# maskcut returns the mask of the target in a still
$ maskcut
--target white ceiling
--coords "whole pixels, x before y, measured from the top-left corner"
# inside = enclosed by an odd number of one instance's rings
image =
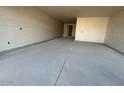
[[[74,22],[76,19],[76,17],[105,17],[110,16],[118,12],[123,10],[124,8],[124,7],[120,6],[40,6],[39,8],[48,14],[62,21],[63,22]]]

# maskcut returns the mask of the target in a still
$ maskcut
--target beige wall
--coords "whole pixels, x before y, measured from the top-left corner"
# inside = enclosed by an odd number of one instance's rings
[[[114,14],[116,15],[111,16],[109,21],[108,30],[106,34],[106,36],[105,43],[111,47],[116,49],[119,50],[119,51],[124,53],[124,11],[122,12]]]
[[[8,50],[14,48],[30,44],[46,40],[54,38],[60,36],[62,33],[63,24],[58,21],[57,20],[52,18],[46,14],[44,13],[39,9],[35,7],[0,7],[0,51]],[[23,29],[21,30],[20,31],[20,26]],[[10,44],[7,43],[10,42]]]
[[[64,24],[64,26],[63,37],[67,37],[68,35],[68,31],[67,24]]]
[[[76,36],[75,40],[80,41],[96,42],[100,43],[104,43],[105,36],[106,30],[107,32],[108,17],[85,17],[87,18],[83,17],[79,17],[77,18],[76,31]]]

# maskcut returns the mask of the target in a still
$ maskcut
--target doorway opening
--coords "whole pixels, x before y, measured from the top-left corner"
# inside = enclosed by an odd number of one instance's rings
[[[72,24],[67,23],[65,24],[64,25],[64,30],[63,37],[70,38],[74,38],[75,36],[75,32],[76,24],[70,23]]]
[[[72,35],[73,26],[72,25],[68,25],[68,36],[71,37]]]

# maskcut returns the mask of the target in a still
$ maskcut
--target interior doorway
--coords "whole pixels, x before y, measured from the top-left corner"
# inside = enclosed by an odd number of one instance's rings
[[[68,36],[71,37],[72,35],[73,26],[72,25],[68,25]]]
[[[72,24],[67,23],[65,25],[64,23],[64,28],[63,37],[68,37],[71,38],[69,37],[74,38],[75,36],[75,32],[76,24],[70,23]]]

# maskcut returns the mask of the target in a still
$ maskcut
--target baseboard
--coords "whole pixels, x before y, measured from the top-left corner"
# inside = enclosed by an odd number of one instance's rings
[[[97,42],[85,41],[73,40],[76,42],[80,42],[89,43],[99,44],[103,44],[105,43]]]
[[[29,47],[35,45],[36,45],[50,41],[55,39],[60,38],[60,36],[55,38],[54,38],[42,41],[30,44],[19,47],[7,50],[3,51],[0,52],[0,55],[2,55],[9,52],[18,50],[24,48]]]
[[[110,46],[106,44],[103,44],[107,47],[110,48],[115,51],[123,55],[124,55],[124,53]]]

